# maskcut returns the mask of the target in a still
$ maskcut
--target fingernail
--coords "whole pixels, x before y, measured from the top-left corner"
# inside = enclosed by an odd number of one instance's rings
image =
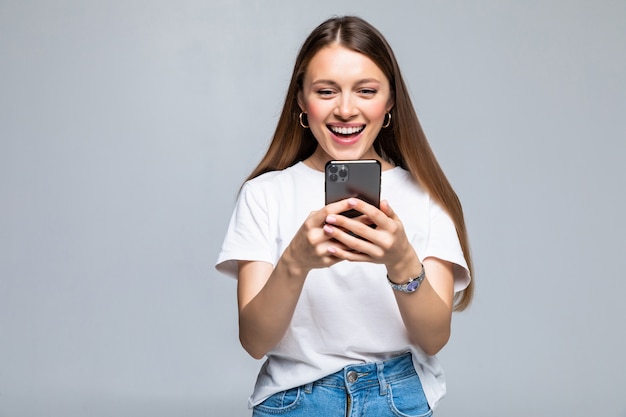
[[[324,225],[323,229],[326,233],[331,234],[334,232],[334,228],[332,228],[332,227],[328,225]]]
[[[328,246],[328,251],[329,253],[334,254],[337,252],[336,248],[335,248],[331,246],[329,248]]]
[[[326,223],[334,223],[336,222],[336,218],[334,216],[330,215],[326,217]]]
[[[348,200],[348,204],[351,206],[356,206],[357,204],[357,200],[353,198],[349,198]]]

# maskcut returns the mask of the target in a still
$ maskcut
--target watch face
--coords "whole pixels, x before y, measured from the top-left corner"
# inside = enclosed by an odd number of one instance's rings
[[[406,290],[410,292],[414,292],[419,286],[420,285],[420,281],[418,279],[407,284]]]

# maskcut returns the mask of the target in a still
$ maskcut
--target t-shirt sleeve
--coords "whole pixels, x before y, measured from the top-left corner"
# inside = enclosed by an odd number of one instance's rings
[[[269,242],[271,233],[270,228],[267,203],[262,190],[256,189],[246,182],[240,192],[215,266],[218,271],[237,279],[238,267],[237,262],[242,260],[249,261],[262,261],[273,263],[274,259]]]
[[[454,281],[454,291],[457,292],[463,290],[468,286],[471,278],[468,267],[458,237],[454,223],[446,211],[438,204],[431,200],[430,211],[430,226],[424,258],[431,257],[435,257],[453,263]]]

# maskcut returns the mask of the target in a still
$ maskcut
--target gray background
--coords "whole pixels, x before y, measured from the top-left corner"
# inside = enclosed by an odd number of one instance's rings
[[[455,316],[453,337],[441,355],[448,377],[448,392],[437,416],[626,416],[625,231],[626,1],[353,1],[319,0],[314,2],[209,0],[155,1],[0,1],[0,416],[246,416],[246,401],[261,363],[248,358],[237,341],[235,282],[215,273],[213,266],[239,186],[266,147],[277,120],[295,56],[303,39],[319,22],[334,14],[356,13],[369,20],[385,34],[395,50],[419,114],[436,154],[464,203],[476,266],[477,297],[470,311]]]

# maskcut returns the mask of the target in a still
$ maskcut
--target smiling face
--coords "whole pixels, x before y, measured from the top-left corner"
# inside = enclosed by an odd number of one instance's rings
[[[316,53],[310,62],[304,75],[302,89],[298,96],[298,103],[303,112],[307,114],[308,124],[318,144],[314,154],[306,161],[317,170],[323,170],[324,164],[331,159],[341,160],[356,159],[380,159],[373,148],[373,144],[385,120],[385,114],[394,107],[389,82],[383,72],[371,59],[364,55],[337,44],[333,44],[322,49]]]

